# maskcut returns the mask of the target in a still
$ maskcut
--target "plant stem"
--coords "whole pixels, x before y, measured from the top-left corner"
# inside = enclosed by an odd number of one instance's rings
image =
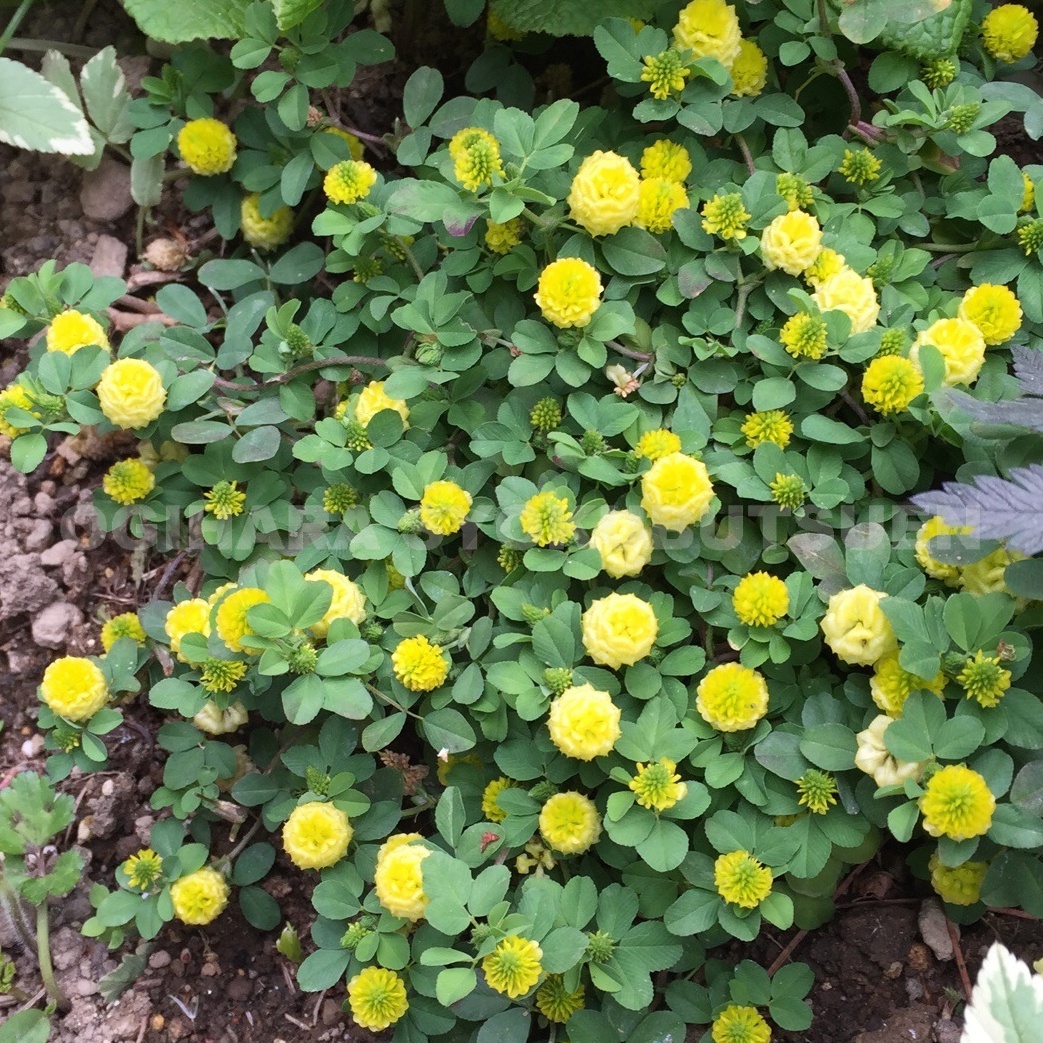
[[[861,102],[842,61],[836,59],[833,64],[836,74],[847,94],[851,109],[850,124],[857,125],[861,123]]]
[[[240,384],[215,376],[215,384],[223,389],[243,392],[260,390],[266,387],[284,384],[303,373],[326,367],[349,365],[370,365],[388,368],[388,362],[374,357],[345,355],[321,359],[316,359],[298,366],[269,380],[244,384]]]
[[[401,236],[395,236],[396,240],[403,251],[408,262],[413,270],[418,280],[423,280],[425,274],[421,268],[409,246]]]
[[[605,345],[618,353],[623,355],[636,361],[647,362],[651,362],[654,356],[652,354],[640,352],[626,347],[615,340],[605,341]]]
[[[748,171],[752,176],[756,171],[753,158],[748,145],[744,137],[741,133],[735,133],[734,138],[738,144]]]
[[[12,38],[15,31],[32,7],[35,0],[22,0],[19,6],[12,15],[10,20],[0,39],[0,56]]]
[[[37,954],[42,979],[49,996],[60,1009],[67,1007],[67,1001],[60,989],[55,979],[49,944],[49,918],[45,900],[37,908]]]
[[[231,850],[218,861],[231,863],[234,858],[247,846],[262,824],[259,818],[250,828],[242,839]]]
[[[45,52],[49,50],[55,50],[69,57],[82,58],[91,58],[95,52],[92,48],[60,41],[11,37],[6,43],[6,47],[12,50],[34,52]]]
[[[969,243],[965,244],[949,244],[930,242],[917,243],[918,247],[933,253],[952,253],[952,254],[973,252],[983,248],[980,242]]]

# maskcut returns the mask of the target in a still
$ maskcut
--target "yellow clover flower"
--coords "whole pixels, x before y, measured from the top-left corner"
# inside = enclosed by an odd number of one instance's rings
[[[138,457],[115,462],[108,470],[103,478],[102,485],[103,490],[112,500],[123,505],[129,505],[144,499],[155,487],[155,477],[151,469]]]
[[[225,173],[231,169],[236,159],[237,140],[235,135],[227,125],[214,118],[200,118],[187,122],[179,132],[177,140],[178,149],[185,164],[195,173],[202,176],[210,176]]]
[[[585,987],[581,983],[574,991],[570,991],[565,987],[563,974],[551,974],[538,989],[536,995],[536,1006],[540,1013],[550,1021],[559,1024],[565,1024],[570,1017],[584,1006]]]
[[[1019,209],[1019,213],[1028,213],[1034,208],[1036,194],[1035,189],[1035,185],[1031,177],[1023,170],[1022,175],[1024,188],[1022,200]]]
[[[738,97],[754,97],[761,93],[766,85],[768,64],[765,54],[754,41],[743,38],[740,42],[740,51],[730,70],[733,83],[732,95]]]
[[[480,128],[470,127],[458,131],[448,144],[449,153],[454,161],[454,176],[467,191],[478,192],[484,185],[493,185],[493,177],[505,177],[501,158],[499,142],[492,134]]]
[[[488,985],[495,990],[515,999],[528,993],[539,981],[542,971],[542,950],[537,943],[517,935],[508,935],[483,959],[482,968]]]
[[[670,809],[687,795],[687,786],[676,772],[676,762],[664,757],[658,760],[644,764],[636,763],[637,773],[629,780],[628,787],[635,795],[636,801],[639,805],[657,812]]]
[[[820,624],[826,643],[840,660],[851,665],[873,666],[882,657],[897,650],[897,640],[889,620],[880,607],[880,602],[888,595],[861,584],[856,587],[838,592],[830,597],[826,612]]]
[[[748,909],[756,908],[772,891],[773,876],[771,870],[745,850],[738,850],[718,856],[714,865],[714,880],[718,893],[726,902]]]
[[[649,55],[644,58],[640,80],[648,83],[650,92],[655,99],[664,100],[684,90],[685,83],[691,72],[681,55],[676,49],[669,48],[656,55]]]
[[[600,305],[603,288],[598,271],[586,261],[578,258],[567,257],[556,260],[547,265],[540,274],[534,300],[546,320],[559,328],[581,328],[587,326]]]
[[[643,149],[640,163],[641,175],[645,179],[662,178],[680,183],[684,182],[692,171],[690,155],[685,147],[664,138]]]
[[[637,457],[648,459],[653,462],[671,453],[680,452],[682,444],[680,438],[674,433],[661,428],[646,432],[639,439],[634,448],[634,452]]]
[[[248,625],[247,616],[249,609],[259,604],[270,603],[270,596],[261,589],[253,587],[237,588],[225,596],[218,606],[216,614],[216,631],[218,636],[231,651],[252,653],[252,650],[245,648],[242,643],[242,638],[256,634]]]
[[[88,720],[109,702],[109,693],[103,671],[92,661],[84,657],[64,656],[50,663],[44,673],[39,690],[40,698],[55,714],[70,721],[80,722]]]
[[[639,207],[635,222],[638,226],[656,234],[672,230],[672,216],[676,210],[688,207],[689,199],[683,186],[675,181],[663,178],[643,179],[640,186]]]
[[[705,203],[701,211],[703,230],[709,234],[715,234],[725,240],[741,240],[747,236],[746,224],[752,216],[745,208],[742,197],[739,193],[716,194]]]
[[[925,830],[933,837],[946,836],[957,842],[982,835],[989,829],[996,802],[983,777],[977,772],[962,765],[947,765],[936,772],[928,781],[919,802]]]
[[[769,698],[768,688],[764,677],[757,671],[734,662],[719,665],[712,668],[697,686],[695,707],[700,716],[718,731],[727,732],[743,731],[751,728],[767,713]]]
[[[821,316],[802,311],[795,314],[788,319],[780,330],[779,339],[786,352],[795,358],[809,358],[817,361],[824,355],[828,347],[826,322]]]
[[[218,917],[227,905],[230,891],[229,884],[223,875],[215,869],[207,866],[178,879],[171,887],[170,892],[175,917],[184,923],[191,925],[206,925]]]
[[[325,581],[332,587],[333,593],[330,607],[321,619],[310,627],[311,632],[320,638],[325,638],[333,621],[342,618],[347,618],[358,627],[364,620],[366,615],[366,598],[359,586],[338,571],[329,569],[316,569],[306,574],[305,579],[311,581]]]
[[[811,286],[815,288],[834,276],[839,274],[847,268],[844,256],[829,247],[821,249],[812,265],[805,270],[802,277]]]
[[[395,916],[415,922],[423,918],[429,900],[423,890],[422,861],[432,853],[429,848],[417,842],[423,839],[418,833],[392,835],[378,850],[374,880],[376,895],[382,906]]]
[[[769,1025],[754,1007],[731,1004],[719,1013],[712,1024],[711,1037],[713,1043],[770,1043],[771,1033]]]
[[[204,705],[192,718],[192,723],[201,731],[211,735],[223,735],[232,733],[248,722],[248,712],[244,704],[240,701],[233,702],[223,709],[213,700],[209,700]]]
[[[680,12],[678,21],[673,31],[674,43],[677,48],[690,50],[694,59],[708,57],[717,59],[729,71],[741,53],[741,32],[735,8],[719,0],[693,0]]]
[[[472,504],[472,496],[453,481],[441,480],[429,484],[425,487],[420,504],[420,520],[429,531],[438,535],[447,536],[457,533],[463,525]]]
[[[640,181],[638,173],[626,158],[616,153],[598,150],[583,160],[573,180],[567,199],[571,218],[593,236],[610,235],[633,223],[638,213],[640,197]]]
[[[1018,298],[1008,287],[986,283],[973,287],[966,291],[959,306],[958,317],[977,327],[987,346],[995,346],[1009,340],[1022,326],[1022,309]]]
[[[136,612],[129,612],[116,615],[107,621],[102,628],[99,638],[106,653],[110,651],[115,642],[121,638],[129,637],[138,644],[143,645],[146,640],[146,634]]]
[[[574,759],[588,761],[610,753],[621,734],[620,725],[621,710],[614,703],[609,693],[596,689],[590,684],[569,687],[551,702],[549,709],[548,728],[552,742],[561,752]]]
[[[789,593],[784,581],[765,572],[755,572],[745,576],[736,587],[732,599],[733,608],[740,622],[748,626],[763,627],[772,626],[785,616],[789,609]]]
[[[365,426],[380,412],[384,410],[392,410],[398,413],[402,419],[404,428],[408,429],[409,409],[407,403],[403,400],[392,398],[384,392],[384,381],[371,381],[361,391],[356,399],[354,409],[356,421]]]
[[[914,691],[929,691],[941,697],[945,684],[945,676],[940,668],[934,677],[929,679],[915,675],[901,667],[899,663],[899,655],[896,651],[882,657],[874,666],[874,673],[870,680],[870,689],[872,698],[877,707],[887,715],[894,718],[901,716],[902,710],[909,695]]]
[[[368,966],[350,979],[347,986],[348,1003],[355,1023],[373,1032],[379,1032],[393,1025],[403,1017],[409,1007],[404,980],[397,973],[378,966]]]
[[[752,449],[769,441],[783,449],[789,444],[794,428],[788,414],[781,409],[747,414],[740,431],[746,438],[747,446]]]
[[[651,559],[653,551],[652,533],[644,520],[627,510],[610,511],[598,521],[590,535],[589,544],[599,552],[602,568],[612,579],[638,575]]]
[[[1014,63],[1027,56],[1035,45],[1038,34],[1038,21],[1031,11],[1019,4],[1004,4],[992,9],[982,22],[981,27],[983,41],[986,51],[993,57],[1008,63]]]
[[[915,555],[918,562],[928,576],[941,580],[949,586],[959,586],[961,571],[960,566],[947,564],[935,558],[930,552],[935,540],[939,549],[944,548],[952,542],[945,537],[968,535],[973,531],[972,526],[949,526],[941,516],[933,516],[922,524],[917,532],[915,540]]]
[[[593,802],[587,796],[574,792],[568,791],[553,795],[544,804],[539,817],[539,827],[542,838],[550,848],[563,854],[579,854],[586,851],[597,842],[601,834],[601,818]]]
[[[641,506],[653,523],[678,533],[702,519],[706,515],[714,496],[714,489],[705,466],[702,462],[679,452],[675,452],[659,458],[641,480],[642,499]]]
[[[69,309],[52,318],[46,334],[46,346],[48,351],[58,351],[71,355],[84,346],[95,345],[108,351],[110,346],[105,331],[98,321],[90,315]]]
[[[575,525],[572,521],[572,513],[565,497],[557,496],[552,490],[544,490],[530,498],[524,505],[519,517],[521,528],[538,546],[543,547],[555,544],[566,544],[572,540],[575,530]]]
[[[240,209],[240,225],[245,241],[259,250],[269,251],[281,245],[288,239],[293,228],[294,217],[293,210],[287,206],[280,206],[266,216],[262,214],[259,203],[261,194],[255,192],[247,195],[242,199]]]
[[[837,784],[832,774],[814,769],[810,769],[795,782],[799,796],[798,804],[805,807],[813,814],[826,814],[831,806],[836,804]]]
[[[918,779],[924,767],[923,763],[899,761],[890,753],[885,744],[884,738],[887,728],[894,722],[894,718],[881,714],[874,718],[869,727],[856,735],[857,749],[855,759],[855,766],[872,777],[878,787],[903,784],[906,779]]]
[[[205,502],[204,512],[212,515],[219,520],[226,520],[241,515],[245,507],[247,496],[246,492],[237,488],[238,481],[220,480],[202,496]]]
[[[102,412],[111,423],[122,429],[141,428],[152,422],[161,415],[167,397],[160,374],[149,362],[135,358],[123,358],[113,362],[104,369],[96,389]]]
[[[524,226],[520,218],[514,218],[504,223],[488,221],[484,239],[486,246],[496,254],[506,254],[514,247],[521,243],[521,237]]]
[[[995,707],[1010,686],[1012,678],[1011,672],[1000,665],[1001,659],[997,656],[986,656],[980,648],[974,657],[967,659],[961,671],[956,677],[956,681],[964,690],[968,699],[974,699],[983,707],[988,708]]]
[[[592,602],[581,618],[582,637],[585,651],[595,663],[617,669],[624,665],[633,665],[648,654],[654,645],[658,632],[658,622],[651,606],[636,595],[613,593]]]
[[[818,220],[812,215],[798,209],[776,216],[760,234],[760,252],[765,265],[769,270],[780,269],[794,276],[799,275],[815,262],[820,252],[822,233]]]
[[[483,791],[481,803],[482,811],[488,821],[495,823],[503,822],[507,816],[507,812],[499,805],[497,798],[504,790],[512,788],[518,789],[516,783],[505,777],[501,776],[488,783]]]
[[[181,642],[187,634],[196,633],[208,637],[210,633],[210,605],[205,598],[193,598],[175,604],[168,612],[163,626],[169,639],[172,653],[182,662],[192,662],[181,653]]]
[[[875,325],[880,309],[880,303],[871,279],[861,276],[845,264],[838,272],[819,281],[811,298],[822,311],[839,310],[847,314],[851,322],[851,333],[856,334],[869,331]]]
[[[14,439],[28,432],[29,428],[16,426],[7,419],[7,411],[13,407],[23,410],[35,416],[39,419],[39,415],[33,411],[34,401],[29,392],[19,384],[12,384],[0,391],[0,434]]]
[[[979,902],[981,887],[989,865],[985,862],[964,862],[960,866],[950,867],[943,864],[936,851],[931,855],[928,865],[932,887],[943,901],[951,905],[969,906]]]
[[[368,162],[350,159],[339,162],[326,173],[323,182],[323,192],[332,203],[348,204],[355,203],[366,198],[377,180],[377,172]]]
[[[982,559],[960,569],[960,584],[963,590],[976,595],[1005,592],[1009,593],[1005,583],[1005,571],[1010,564],[1024,557],[1019,553],[1000,547]]]
[[[845,149],[843,159],[837,171],[850,183],[861,186],[869,182],[879,179],[882,162],[869,149],[861,148],[857,150]]]
[[[322,869],[333,865],[345,856],[353,833],[353,829],[345,812],[330,803],[319,801],[310,801],[295,807],[281,829],[284,849],[294,865],[302,869]]]
[[[126,859],[122,864],[121,868],[128,878],[130,886],[146,893],[162,874],[163,859],[152,849],[146,848],[140,850]]]
[[[916,397],[924,391],[924,382],[921,372],[911,360],[896,355],[874,357],[864,372],[861,389],[863,400],[881,414],[887,416],[905,411]]]
[[[960,384],[971,385],[977,378],[985,360],[986,342],[978,327],[962,318],[938,319],[929,327],[919,333],[910,351],[909,358],[919,370],[919,348],[924,345],[933,345],[941,354],[945,364],[944,385],[951,386]]]
[[[430,692],[443,684],[448,674],[450,664],[440,646],[433,643],[424,635],[417,635],[401,641],[392,654],[392,664],[395,677],[409,690],[419,692]]]
[[[814,204],[814,192],[806,179],[799,175],[784,171],[776,175],[776,193],[785,200],[790,211],[800,209],[807,210]],[[814,263],[804,274],[805,279],[809,278],[809,274],[815,267]]]

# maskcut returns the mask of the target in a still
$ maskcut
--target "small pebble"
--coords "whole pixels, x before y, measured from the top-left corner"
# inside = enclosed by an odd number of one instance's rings
[[[172,958],[168,951],[162,949],[154,952],[149,956],[148,965],[151,969],[161,969],[170,965]]]

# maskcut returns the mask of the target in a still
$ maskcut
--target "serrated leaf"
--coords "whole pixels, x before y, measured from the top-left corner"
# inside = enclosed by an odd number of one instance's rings
[[[273,7],[278,27],[283,32],[298,25],[306,19],[308,15],[322,6],[323,0],[272,0]]]
[[[0,56],[0,140],[15,147],[39,152],[83,156],[91,155],[95,148],[88,124],[81,112],[61,88],[51,83],[40,74],[16,61]]]
[[[965,1028],[961,1043],[1031,1043],[1038,1038],[1038,1025],[1043,1016],[1043,979],[1032,975],[1026,965],[1017,959],[1001,944],[996,942],[988,952],[972,994],[972,999],[964,1014]]]
[[[109,45],[88,61],[81,72],[80,83],[87,110],[95,126],[109,141],[120,143],[127,141],[133,132],[134,126],[129,115],[131,99],[123,72],[117,63],[115,49]]]
[[[527,32],[543,32],[556,36],[574,35],[585,36],[591,35],[597,25],[610,17],[649,19],[658,5],[658,0],[571,0],[567,4],[557,0],[493,0],[491,10],[512,28]]]
[[[170,43],[180,43],[192,40],[218,38],[239,38],[245,35],[245,15],[253,0],[184,0],[174,5],[167,0],[123,0],[123,6],[145,35]]]

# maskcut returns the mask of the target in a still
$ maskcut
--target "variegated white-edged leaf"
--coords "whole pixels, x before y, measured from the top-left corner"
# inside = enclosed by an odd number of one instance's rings
[[[91,155],[94,151],[94,145],[87,122],[82,113],[61,88],[48,81],[44,76],[14,60],[0,57],[0,141],[22,149],[67,155]]]
[[[1043,1020],[1043,978],[1032,973],[1026,965],[1015,957],[1002,944],[996,943],[990,949],[984,961],[972,994],[972,1000],[965,1013],[965,1025],[961,1043],[1036,1043],[1040,1037],[1040,1025]]]

